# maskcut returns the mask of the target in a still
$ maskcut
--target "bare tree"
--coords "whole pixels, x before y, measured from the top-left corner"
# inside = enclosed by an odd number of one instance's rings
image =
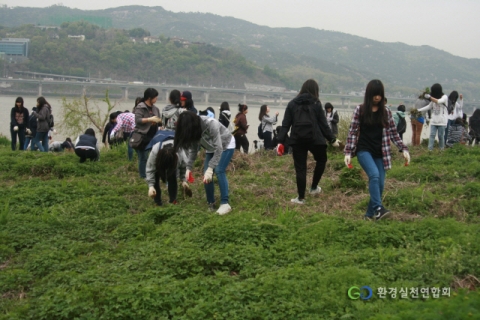
[[[102,133],[109,119],[109,114],[114,110],[117,105],[118,101],[116,101],[112,104],[109,98],[109,94],[107,89],[104,99],[101,100],[107,104],[107,109],[105,113],[101,111],[97,101],[84,95],[80,98],[69,101],[64,97],[62,99],[62,121],[58,128],[67,135],[74,137],[84,132],[88,128],[92,128],[96,131]]]

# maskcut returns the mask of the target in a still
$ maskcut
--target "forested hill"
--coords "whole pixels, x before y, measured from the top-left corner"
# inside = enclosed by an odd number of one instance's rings
[[[455,56],[443,51],[427,46],[411,46],[400,43],[385,43],[343,33],[309,28],[271,28],[254,24],[243,20],[210,14],[196,13],[174,13],[159,7],[127,6],[102,10],[86,11],[57,6],[46,8],[16,8],[0,10],[0,20],[6,27],[27,23],[54,25],[65,21],[86,20],[104,27],[112,26],[123,29],[130,29],[141,27],[151,32],[153,36],[177,37],[235,50],[260,67],[269,66],[268,71],[276,71],[284,76],[284,81],[291,87],[297,87],[306,77],[314,77],[320,81],[324,90],[345,92],[350,90],[361,91],[368,80],[379,77],[385,82],[390,94],[414,95],[418,90],[439,81],[447,91],[456,89],[464,93],[467,99],[480,98],[480,93],[477,89],[480,85],[480,59],[468,59]]]
[[[41,29],[28,24],[15,28],[0,28],[0,37],[31,38],[28,62],[8,65],[10,72],[20,70],[79,76],[89,76],[93,78],[110,78],[118,80],[200,85],[207,86],[224,86],[242,88],[245,82],[263,83],[277,85],[284,85],[276,72],[266,72],[247,60],[240,54],[228,49],[224,49],[207,44],[193,44],[185,45],[161,36],[160,42],[145,44],[142,39],[150,33],[140,28],[130,30],[104,29],[81,20],[80,22],[63,23],[58,29]],[[68,38],[68,35],[86,35],[85,41]]]

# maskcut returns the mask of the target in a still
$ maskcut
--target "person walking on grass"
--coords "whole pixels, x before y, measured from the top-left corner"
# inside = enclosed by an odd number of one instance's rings
[[[181,94],[179,90],[173,90],[170,92],[169,99],[170,104],[166,106],[162,109],[162,124],[166,130],[175,131],[176,123],[179,115],[185,109],[181,107]]]
[[[232,127],[231,122],[231,114],[229,104],[228,102],[222,102],[220,107],[219,122],[227,128],[231,128]]]
[[[226,173],[226,169],[229,164],[234,152],[235,146],[235,140],[230,131],[216,120],[205,116],[198,116],[191,112],[183,112],[178,119],[177,127],[174,140],[175,152],[184,149],[187,155],[187,161],[185,179],[189,177],[200,146],[206,150],[206,154],[203,171],[204,175],[203,179],[206,195],[208,207],[210,211],[215,211],[215,203],[213,179],[213,173],[217,176],[221,196],[220,205],[216,213],[220,215],[226,214],[232,210],[229,201],[229,187]]]
[[[12,108],[11,113],[10,131],[11,133],[11,147],[12,151],[16,151],[17,141],[17,137],[18,135],[19,146],[19,150],[24,150],[25,144],[25,138],[26,132],[28,128],[29,114],[28,110],[24,106],[24,101],[22,97],[17,97],[15,102],[15,106]]]
[[[158,131],[159,124],[161,124],[160,111],[155,105],[158,95],[158,91],[153,88],[147,88],[144,93],[144,96],[134,109],[135,119],[135,125],[134,133],[136,133],[142,137],[140,145],[135,150],[137,154],[139,163],[138,162],[138,167],[140,178],[146,178],[146,166],[148,157],[148,153],[145,149],[148,144]],[[133,134],[131,139],[133,141]]]
[[[32,113],[37,119],[37,131],[32,143],[42,152],[48,152],[49,146],[49,138],[48,134],[51,128],[49,122],[51,114],[51,107],[44,97],[39,97],[37,100],[37,111],[32,111]],[[33,151],[33,145],[32,148]]]
[[[406,129],[406,124],[405,115],[406,109],[405,105],[398,105],[397,110],[393,115],[394,122],[397,129],[397,131],[399,135],[403,142],[403,133],[405,133]]]
[[[148,158],[146,169],[146,181],[149,187],[148,196],[154,199],[157,206],[162,206],[161,192],[160,185],[160,180],[167,185],[169,198],[169,203],[173,204],[177,204],[177,176],[182,182],[182,187],[185,193],[190,197],[193,195],[185,177],[187,160],[187,157],[184,150],[180,148],[176,153],[173,146],[174,138],[172,131],[164,130],[166,131],[159,131],[154,139],[158,138],[156,143],[151,147],[151,151]]]
[[[98,161],[100,156],[99,151],[97,147],[97,141],[94,130],[92,128],[88,128],[83,135],[80,135],[77,139],[75,145],[75,153],[80,159],[80,163],[84,163],[87,159],[91,161]]]
[[[367,175],[369,180],[369,187],[370,199],[364,219],[367,220],[379,220],[388,216],[390,212],[382,204],[382,197],[385,181],[385,171],[391,168],[391,154],[390,141],[394,143],[402,152],[407,164],[411,161],[408,149],[399,136],[390,110],[385,106],[384,91],[384,86],[380,80],[372,80],[367,85],[363,104],[356,107],[350,126],[344,151],[345,157],[345,165],[351,167],[351,158],[356,155],[361,166]]]
[[[35,138],[37,129],[37,119],[33,113],[37,111],[37,107],[32,107],[32,112],[29,117],[28,122],[25,139],[24,150],[28,150],[29,145],[30,147],[31,152],[32,151],[36,151],[37,147],[33,144],[33,139]]]
[[[470,133],[473,139],[472,142],[472,146],[474,143],[476,147],[480,145],[480,109],[475,109],[472,115],[469,119],[469,123]]]
[[[261,125],[263,133],[264,143],[264,149],[267,150],[273,150],[272,138],[273,132],[273,127],[277,122],[279,113],[277,112],[276,112],[274,117],[269,116],[270,108],[266,105],[262,105],[260,109],[259,116],[259,120],[261,121]]]
[[[284,144],[287,138],[287,134],[291,128],[291,132],[289,143],[292,148],[294,164],[296,173],[296,178],[298,197],[290,200],[294,204],[304,204],[305,200],[307,165],[307,156],[309,151],[313,154],[316,164],[309,194],[315,195],[321,192],[321,188],[318,185],[324,172],[327,161],[327,141],[331,143],[335,147],[339,147],[339,140],[336,139],[328,125],[325,113],[319,99],[319,88],[318,84],[315,80],[311,79],[305,82],[296,98],[288,103],[282,123],[282,128],[278,138],[279,144],[277,147],[277,154],[282,156],[285,151]]]
[[[338,136],[338,129],[339,117],[337,111],[334,111],[334,107],[331,103],[327,102],[325,105],[325,110],[326,114],[327,122],[331,130],[333,135],[336,137]]]
[[[248,112],[248,106],[244,104],[238,104],[239,110],[234,120],[236,129],[235,127],[234,135],[236,143],[235,149],[239,151],[242,147],[244,154],[248,154],[249,147],[249,143],[248,139],[246,135],[249,127],[246,116]]]
[[[447,104],[448,106],[448,96],[443,93],[442,85],[436,83],[431,87],[430,94],[425,94],[425,98],[431,102],[428,105],[418,110],[420,112],[424,112],[432,109],[432,115],[430,124],[431,130],[429,139],[428,150],[432,152],[434,144],[435,137],[438,133],[439,148],[442,152],[444,150],[445,138],[445,128],[447,127],[448,115]]]

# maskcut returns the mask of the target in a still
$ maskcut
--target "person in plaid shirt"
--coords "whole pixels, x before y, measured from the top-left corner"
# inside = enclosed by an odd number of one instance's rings
[[[133,150],[128,142],[128,140],[135,128],[135,115],[127,110],[125,111],[127,112],[122,113],[117,116],[117,120],[116,125],[112,130],[112,135],[115,135],[116,132],[122,128],[123,128],[123,141],[127,141],[128,155],[128,159],[131,161],[133,157]]]
[[[379,220],[389,215],[389,210],[383,207],[382,202],[382,195],[384,187],[385,175],[385,171],[391,168],[391,154],[390,141],[392,141],[403,153],[407,166],[410,161],[410,156],[407,148],[398,134],[391,112],[385,105],[384,86],[380,80],[371,80],[367,86],[363,104],[356,107],[350,127],[344,151],[345,157],[345,164],[351,169],[351,158],[356,155],[361,166],[366,173],[369,179],[369,186],[370,200],[364,220]]]

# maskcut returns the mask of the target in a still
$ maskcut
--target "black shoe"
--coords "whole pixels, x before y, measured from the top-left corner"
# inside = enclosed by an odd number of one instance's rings
[[[382,207],[377,208],[377,209],[374,216],[377,221],[385,218],[390,215],[390,211],[382,206]]]
[[[374,220],[374,216],[369,216],[365,215],[363,219],[367,221],[373,221]]]

